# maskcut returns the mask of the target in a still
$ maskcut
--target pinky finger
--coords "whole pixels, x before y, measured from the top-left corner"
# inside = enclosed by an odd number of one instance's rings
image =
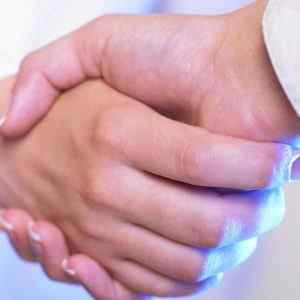
[[[28,225],[34,221],[31,216],[24,211],[16,209],[7,209],[9,210],[4,210],[0,212],[0,227],[8,233],[9,237],[12,245],[20,256],[22,258],[29,261],[37,260],[32,253],[32,251],[28,240],[27,229]]]
[[[74,279],[81,283],[92,296],[97,300],[137,300],[144,299],[143,297],[130,290],[110,276],[110,274],[100,265],[93,260],[88,257],[84,255],[75,255],[63,262],[63,268],[66,273]]]
[[[134,292],[115,279],[111,277],[109,273],[100,265],[85,255],[75,255],[63,262],[63,270],[71,277],[80,282],[93,297],[97,300],[137,300],[146,299],[145,295],[142,295]],[[197,293],[203,292],[219,285],[223,279],[223,273],[220,274],[205,280],[198,284]]]
[[[28,227],[28,235],[33,252],[38,259],[42,266],[46,274],[53,280],[64,282],[75,282],[71,278],[66,275],[63,271],[61,267],[62,262],[69,256],[69,250],[65,238],[60,229],[52,224],[45,221],[40,221],[35,223],[31,223]]]

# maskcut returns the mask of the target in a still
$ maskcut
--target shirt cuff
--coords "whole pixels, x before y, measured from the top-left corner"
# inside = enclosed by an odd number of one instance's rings
[[[263,23],[263,29],[265,41],[269,55],[275,71],[282,86],[285,92],[296,112],[300,117],[300,36],[299,32],[300,24],[300,0],[269,0],[264,16]]]

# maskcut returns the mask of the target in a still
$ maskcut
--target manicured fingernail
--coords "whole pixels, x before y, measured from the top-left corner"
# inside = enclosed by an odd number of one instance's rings
[[[14,226],[8,221],[5,218],[3,212],[1,212],[0,215],[0,226],[4,228],[2,229],[4,229],[11,232],[12,231],[14,230]]]
[[[42,241],[41,237],[37,232],[34,227],[34,224],[32,223],[31,222],[28,226],[28,233],[30,240],[30,245],[32,252],[33,256],[37,258],[41,257],[43,252],[43,248],[41,243]]]
[[[76,277],[76,271],[69,266],[69,262],[66,258],[65,260],[63,260],[62,264],[62,268],[66,274],[72,277]]]
[[[41,238],[39,234],[36,231],[34,227],[34,224],[32,223],[31,222],[28,226],[28,232],[31,239],[32,240],[36,242],[41,242]]]

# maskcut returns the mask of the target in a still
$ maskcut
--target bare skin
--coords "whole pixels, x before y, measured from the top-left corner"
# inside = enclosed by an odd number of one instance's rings
[[[1,180],[1,198],[5,207],[25,209],[35,220],[43,220],[54,223],[67,238],[71,254],[85,253],[85,263],[95,267],[107,279],[107,299],[125,299],[116,294],[111,279],[101,266],[105,268],[126,290],[130,299],[140,293],[160,296],[189,295],[208,285],[207,280],[216,282],[215,276],[241,263],[253,253],[257,242],[252,238],[272,229],[282,221],[284,210],[284,201],[280,189],[265,191],[221,194],[198,187],[216,181],[218,186],[236,189],[241,187],[258,188],[271,183],[276,172],[282,173],[282,167],[286,165],[284,153],[289,150],[288,146],[269,143],[257,143],[212,134],[200,128],[186,125],[166,118],[140,103],[116,92],[104,84],[97,82],[88,82],[61,97],[46,118],[28,136],[15,140],[1,140],[2,173]],[[45,228],[49,228],[50,224],[41,222],[36,230],[45,241],[49,241],[49,236],[59,236],[55,246],[61,244],[60,253],[67,253],[66,246],[59,231],[52,227],[43,235]],[[60,256],[45,255],[49,261],[43,260],[51,277],[63,280]],[[176,156],[181,147],[195,150],[186,153],[184,161],[190,161],[189,154],[206,152],[202,159],[182,169],[182,156]],[[246,155],[250,163],[248,167],[226,159],[233,149],[238,156]],[[18,222],[9,211],[3,217],[7,224],[28,222],[28,215]],[[223,163],[222,171],[208,175],[216,160]],[[239,180],[228,181],[228,174],[239,172],[237,166],[241,166]],[[201,175],[201,168],[196,163],[207,164],[205,175]],[[210,260],[223,256],[221,265],[215,263]],[[185,141],[194,143],[186,145],[181,136],[190,137]],[[256,181],[252,179],[253,172],[259,172]],[[187,171],[198,176],[187,176]],[[21,235],[19,241],[26,243]],[[94,281],[90,290],[97,285]],[[18,225],[18,232],[24,229]],[[215,148],[209,145],[220,145]]]
[[[87,79],[100,77],[114,88],[143,102],[170,118],[220,134],[259,141],[292,143],[299,133],[299,120],[287,100],[275,76],[263,43],[260,25],[262,14],[266,1],[261,1],[235,14],[214,18],[172,16],[166,17],[104,17],[58,42],[28,57],[24,62],[14,94],[14,104],[1,131],[8,136],[14,136],[22,134],[47,111],[61,90],[66,90]],[[254,175],[245,178],[248,182],[234,188],[260,188],[268,186],[273,180],[273,170],[269,171],[261,176],[259,185],[250,185],[251,180],[260,178]],[[187,182],[199,185],[224,187],[224,178],[212,177],[211,182],[206,178],[199,183],[198,179]],[[268,162],[271,156],[271,165],[281,157],[278,150],[271,151],[260,159]],[[231,170],[231,182],[225,184],[228,188],[243,173]],[[67,53],[63,58],[67,69],[61,69],[60,57],[57,53]],[[34,86],[45,87],[45,89],[35,91]],[[260,151],[256,151],[256,156],[260,156]],[[172,179],[181,180],[170,176],[166,176]],[[210,166],[207,170],[216,170]],[[46,99],[43,104],[40,99]]]
[[[206,128],[212,132],[260,141],[290,141],[299,134],[300,122],[285,96],[271,66],[262,36],[261,23],[266,1],[263,0],[232,14],[215,17],[189,16],[111,16],[101,17],[86,26],[54,43],[28,56],[23,62],[14,91],[12,105],[2,130],[5,135],[15,135],[23,133],[50,108],[60,91],[68,89],[89,78],[97,78],[102,77],[104,81],[119,91],[143,102],[171,118]]]

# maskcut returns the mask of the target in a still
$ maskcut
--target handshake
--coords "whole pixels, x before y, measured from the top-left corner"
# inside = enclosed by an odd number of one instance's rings
[[[216,285],[221,281],[224,272],[242,263],[252,255],[256,248],[258,237],[276,227],[284,217],[283,185],[300,174],[299,152],[295,152],[296,139],[300,132],[300,121],[282,89],[271,64],[262,35],[261,24],[266,2],[260,1],[236,13],[215,17],[189,16],[104,16],[29,56],[24,60],[16,77],[0,82],[0,100],[2,107],[11,98],[9,109],[2,121],[0,147],[1,156],[0,197],[3,210],[0,221],[3,228],[9,233],[12,243],[23,258],[39,261],[50,278],[60,281],[83,284],[96,300],[127,300],[140,299],[145,295],[164,297],[179,297],[193,294]]]

